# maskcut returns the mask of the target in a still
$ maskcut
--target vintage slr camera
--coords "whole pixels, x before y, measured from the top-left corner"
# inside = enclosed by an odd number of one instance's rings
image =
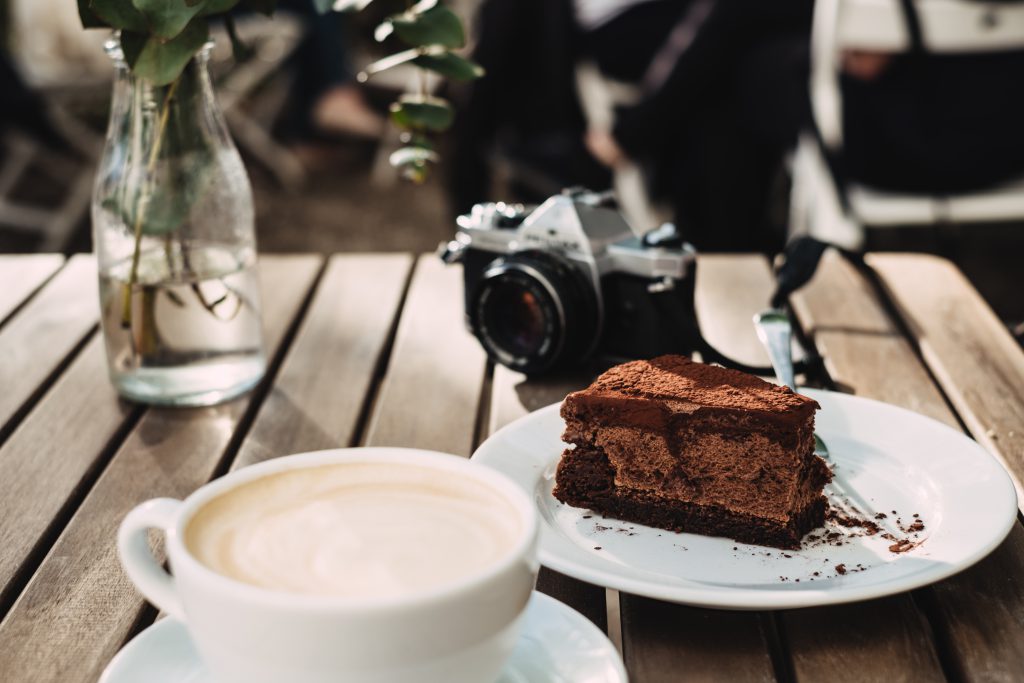
[[[498,203],[479,204],[457,220],[459,228],[456,238],[441,248],[443,261],[463,263],[467,324],[494,361],[528,374],[537,374],[581,362],[597,353],[622,358],[648,358],[664,353],[687,353],[703,347],[694,309],[695,252],[668,223],[637,238],[609,196],[572,188],[534,208]]]

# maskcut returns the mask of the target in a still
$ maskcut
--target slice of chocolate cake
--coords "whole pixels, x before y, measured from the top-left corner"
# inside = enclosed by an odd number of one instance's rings
[[[796,549],[805,533],[823,524],[827,504],[821,490],[831,477],[828,466],[813,453],[815,401],[743,372],[698,363],[682,356],[662,356],[652,360],[624,363],[605,372],[587,389],[567,395],[560,411],[567,425],[562,440],[575,445],[564,452],[558,467],[554,495],[562,502],[613,517],[670,530],[729,537],[742,542]]]

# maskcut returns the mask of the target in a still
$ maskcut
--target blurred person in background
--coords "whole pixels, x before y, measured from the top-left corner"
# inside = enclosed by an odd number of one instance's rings
[[[808,91],[811,0],[692,0],[638,79],[644,94],[638,105],[619,108],[613,129],[588,131],[587,146],[603,163],[614,167],[628,157],[648,164],[654,193],[669,198],[684,234],[701,250],[778,250],[784,235],[768,222],[774,179],[799,130],[812,127]],[[929,54],[919,44],[900,54],[846,51],[841,62],[845,145],[842,157],[830,160],[840,185],[851,179],[881,190],[938,195],[978,191],[1024,176],[1024,92],[1024,52],[1017,50],[979,53]],[[580,23],[589,37],[586,43],[604,72],[614,76],[636,77],[637,60],[618,51],[615,45],[638,43],[671,13],[656,0],[576,0],[580,18],[585,7],[604,8],[606,23]]]
[[[628,155],[648,168],[652,195],[667,200],[687,238],[702,250],[769,250],[781,244],[781,237],[772,240],[766,228],[768,196],[785,151],[794,141],[804,103],[799,94],[806,77],[806,52],[810,26],[811,0],[736,1],[688,0],[486,0],[481,7],[474,58],[487,69],[485,77],[471,86],[456,125],[451,189],[455,211],[465,211],[472,203],[490,199],[492,158],[514,159],[528,156],[554,180],[538,196],[575,183],[601,189],[610,186],[610,175],[594,169],[594,158],[610,169]],[[620,110],[614,131],[589,131],[577,97],[576,64],[584,59],[593,61],[607,78],[638,85],[645,96],[638,105]],[[794,61],[803,65],[803,74],[793,67]]]
[[[641,96],[635,104],[618,108],[612,130],[592,129],[586,134],[589,150],[611,168],[630,158],[646,168],[652,196],[667,201],[684,236],[701,251],[776,251],[782,246],[784,226],[772,218],[772,201],[778,201],[782,163],[807,115],[807,57],[812,9],[812,0],[690,0],[682,3],[669,0],[575,0],[586,52],[609,77],[638,84]],[[643,46],[636,52],[621,51],[620,45]]]
[[[571,184],[605,189],[611,182],[611,174],[589,154],[582,139],[587,123],[576,94],[575,67],[579,46],[570,0],[483,0],[474,24],[475,47],[471,57],[485,69],[484,77],[452,93],[457,113],[452,135],[452,151],[447,155],[449,204],[454,214],[467,212],[475,203],[497,199],[537,202]],[[495,176],[507,181],[511,188],[498,190],[503,196],[493,197]]]
[[[283,125],[283,132],[287,137],[346,136],[373,139],[379,138],[385,129],[385,118],[370,107],[356,79],[351,60],[350,13],[332,13],[321,14],[316,11],[312,0],[280,0],[280,9],[294,13],[302,19],[306,32],[292,60],[295,75],[289,112]]]

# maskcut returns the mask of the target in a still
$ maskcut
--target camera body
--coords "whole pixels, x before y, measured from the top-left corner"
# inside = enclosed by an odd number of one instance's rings
[[[700,348],[701,338],[694,308],[695,252],[668,223],[637,238],[608,195],[571,188],[533,208],[499,203],[479,204],[457,220],[457,237],[442,248],[441,255],[446,263],[462,262],[464,270],[466,323],[494,361],[528,374],[537,374],[576,364],[598,353],[621,358],[647,358],[666,353],[687,353]]]

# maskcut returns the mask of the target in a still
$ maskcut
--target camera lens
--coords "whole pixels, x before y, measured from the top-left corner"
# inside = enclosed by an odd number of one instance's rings
[[[503,340],[511,355],[524,356],[536,354],[542,350],[549,337],[546,323],[550,320],[541,305],[540,299],[536,293],[508,278],[494,284],[490,292],[488,305],[484,313],[484,326],[493,331],[493,337]]]
[[[580,360],[596,338],[597,332],[596,304],[593,287],[573,266],[548,254],[540,252],[523,252],[496,259],[487,267],[471,298],[470,321],[473,330],[493,360],[526,373],[544,372],[558,365]]]

